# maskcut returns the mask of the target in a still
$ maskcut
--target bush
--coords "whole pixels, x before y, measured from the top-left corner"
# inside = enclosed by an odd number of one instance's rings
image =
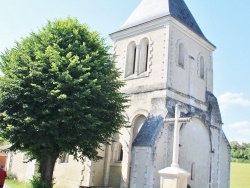
[[[33,177],[33,180],[31,180],[31,187],[34,188],[52,188],[54,184],[53,181],[51,184],[42,180],[41,179],[37,177]]]
[[[231,158],[231,162],[242,163],[250,163],[250,160],[244,159],[235,158]]]
[[[12,180],[17,180],[17,175],[15,173],[11,172],[7,172],[7,179]]]
[[[188,183],[187,188],[191,188],[191,187]]]

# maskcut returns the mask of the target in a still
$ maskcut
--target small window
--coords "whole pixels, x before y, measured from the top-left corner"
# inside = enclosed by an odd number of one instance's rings
[[[69,154],[67,153],[63,153],[59,158],[59,163],[68,163],[69,161]]]
[[[141,40],[140,45],[140,59],[139,70],[139,74],[140,74],[147,71],[148,61],[149,45],[149,40],[146,38],[145,38]]]
[[[199,70],[200,74],[199,77],[200,75],[200,78],[204,79],[204,73],[205,75],[204,71],[205,73],[204,66],[204,59],[202,55],[200,58],[200,69],[199,67],[200,71]]]
[[[128,45],[127,50],[127,58],[125,72],[125,77],[127,77],[134,74],[135,73],[136,59],[136,52],[137,54],[136,50],[137,51],[135,42],[132,42]]]
[[[121,162],[123,159],[123,149],[121,143],[120,144],[119,142],[115,144],[115,147],[113,153],[114,151],[113,158],[113,162]]]
[[[123,157],[123,150],[121,146],[118,158],[118,161],[122,161]]]
[[[179,43],[178,54],[178,65],[182,67],[184,67],[185,56],[185,52],[184,45],[183,43]]]

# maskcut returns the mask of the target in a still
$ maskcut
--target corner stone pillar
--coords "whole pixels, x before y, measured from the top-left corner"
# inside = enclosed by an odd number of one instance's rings
[[[159,173],[161,177],[160,182],[160,188],[187,188],[187,181],[190,174],[189,172],[185,171],[185,170],[178,167],[167,167],[167,168],[160,170]]]

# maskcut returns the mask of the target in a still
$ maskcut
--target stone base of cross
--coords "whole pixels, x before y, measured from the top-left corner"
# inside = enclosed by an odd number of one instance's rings
[[[178,167],[167,167],[167,168],[160,170],[159,173],[161,175],[160,184],[160,188],[187,188],[187,182],[188,178],[190,175],[190,173],[186,171],[185,170]]]
[[[181,118],[180,115],[180,111],[179,106],[180,105],[176,104],[175,109],[175,118],[166,119],[165,122],[168,123],[174,123],[174,133],[173,152],[173,157],[171,167],[168,167],[163,169],[158,172],[161,176],[160,188],[186,188],[187,186],[187,180],[190,175],[191,174],[183,169],[179,168],[178,160],[179,156],[179,131],[182,123],[186,123],[190,121],[192,119],[190,118]]]

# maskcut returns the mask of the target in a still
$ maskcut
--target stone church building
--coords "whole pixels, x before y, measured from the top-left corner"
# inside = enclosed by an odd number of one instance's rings
[[[181,117],[191,117],[191,122],[183,123],[180,130],[179,159],[179,166],[190,173],[188,184],[193,188],[229,188],[230,166],[230,146],[222,129],[223,125],[217,100],[213,93],[213,52],[216,48],[205,36],[183,0],[142,0],[138,6],[120,29],[109,35],[114,43],[114,50],[116,57],[117,67],[122,71],[121,78],[127,84],[121,89],[130,99],[125,115],[128,123],[120,130],[120,134],[114,135],[114,141],[111,145],[103,146],[103,151],[99,151],[99,155],[104,158],[96,163],[87,159],[82,163],[73,160],[73,156],[65,155],[59,159],[55,167],[54,174],[56,185],[66,188],[85,186],[103,186],[117,188],[160,188],[160,176],[158,171],[171,165],[173,149],[173,135],[174,125],[165,120],[175,116],[175,105],[179,104],[181,108]],[[25,163],[25,154],[14,154],[10,153],[8,160],[8,169],[17,174],[19,179],[26,180],[31,178],[35,170],[35,162]]]

